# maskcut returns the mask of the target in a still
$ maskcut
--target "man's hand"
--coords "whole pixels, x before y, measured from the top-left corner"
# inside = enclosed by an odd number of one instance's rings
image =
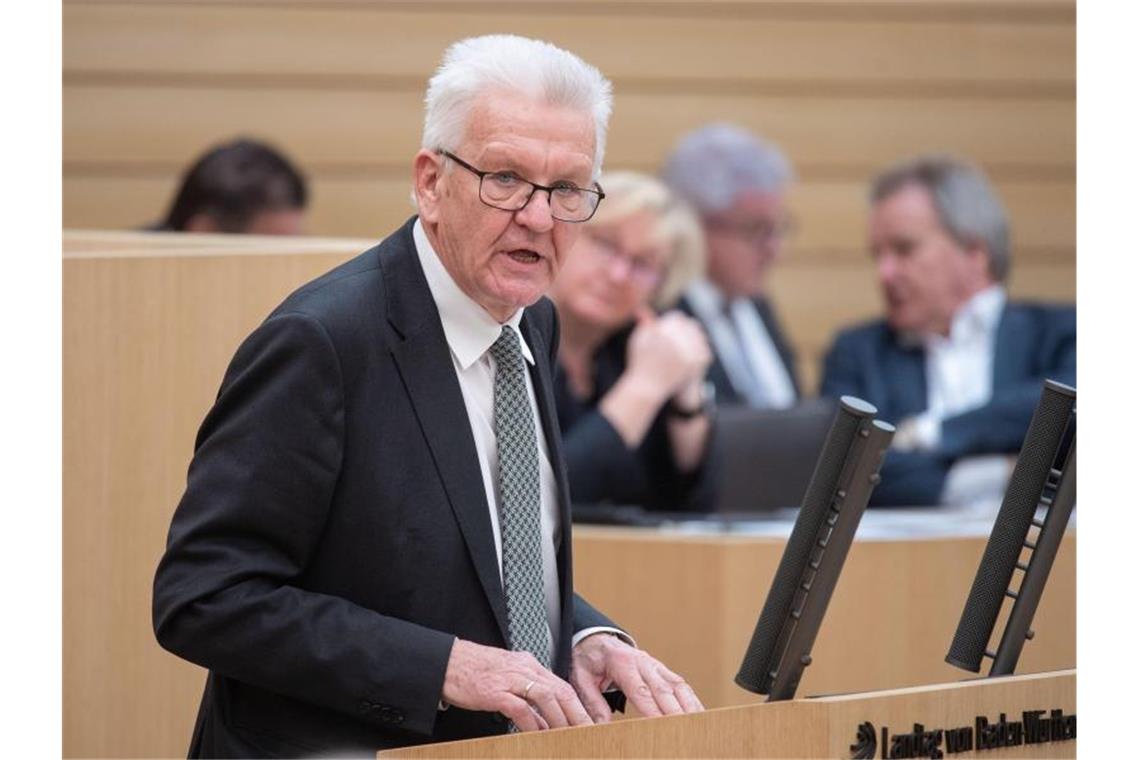
[[[618,637],[607,633],[597,633],[584,638],[574,649],[572,655],[571,682],[595,723],[609,722],[612,714],[602,694],[602,689],[611,683],[622,690],[627,698],[643,716],[653,716],[698,712],[705,709],[693,690],[682,677],[674,673],[649,654],[630,645]]]
[[[449,704],[466,709],[501,713],[512,721],[520,731],[593,724],[573,687],[546,669],[530,653],[509,651],[456,639],[451,652],[444,680],[442,698]]]

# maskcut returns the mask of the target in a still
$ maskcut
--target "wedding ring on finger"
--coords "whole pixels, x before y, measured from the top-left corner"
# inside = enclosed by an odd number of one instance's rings
[[[523,700],[528,700],[529,692],[536,682],[535,680],[531,680],[524,689],[522,696]]]

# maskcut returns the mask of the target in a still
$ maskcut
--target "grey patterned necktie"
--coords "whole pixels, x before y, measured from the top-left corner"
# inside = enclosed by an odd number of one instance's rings
[[[507,603],[509,643],[512,650],[531,652],[545,668],[550,668],[550,632],[545,611],[540,518],[540,477],[535,425],[526,387],[526,369],[517,333],[505,326],[490,350],[496,362],[493,422],[498,451],[499,471],[499,499],[503,578]]]

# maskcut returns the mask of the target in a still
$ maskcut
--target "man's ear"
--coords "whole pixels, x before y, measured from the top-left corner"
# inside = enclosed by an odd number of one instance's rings
[[[976,241],[963,248],[969,262],[971,275],[977,285],[983,287],[993,282],[994,278],[991,271],[989,251],[981,241]]]
[[[421,149],[414,158],[413,170],[414,192],[420,217],[427,223],[433,223],[437,221],[440,200],[443,190],[443,158],[437,152]]]

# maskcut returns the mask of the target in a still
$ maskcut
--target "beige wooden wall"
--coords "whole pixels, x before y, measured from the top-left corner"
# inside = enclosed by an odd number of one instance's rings
[[[878,312],[878,299],[863,249],[863,185],[882,164],[919,151],[948,150],[973,158],[991,173],[1012,212],[1016,249],[1012,291],[1018,296],[1075,299],[1075,3],[1071,0],[852,0],[848,2],[620,2],[613,0],[534,3],[263,0],[212,2],[64,2],[64,222],[67,227],[130,228],[159,218],[169,201],[180,169],[209,144],[243,133],[271,140],[295,158],[313,180],[312,231],[321,235],[381,237],[409,214],[410,158],[418,146],[423,88],[445,45],[463,36],[500,31],[546,38],[581,54],[614,80],[616,102],[606,166],[654,171],[678,135],[709,120],[728,119],[757,130],[783,146],[799,171],[792,202],[801,229],[774,286],[812,387],[819,357],[837,326]]]
[[[150,611],[151,585],[173,512],[184,486],[196,430],[214,398],[227,363],[241,341],[290,291],[366,247],[364,241],[311,239],[284,241],[248,236],[208,236],[165,233],[95,234],[69,232],[64,236],[63,289],[64,316],[63,441],[63,753],[65,757],[185,757],[205,672],[161,650],[154,638]]]

